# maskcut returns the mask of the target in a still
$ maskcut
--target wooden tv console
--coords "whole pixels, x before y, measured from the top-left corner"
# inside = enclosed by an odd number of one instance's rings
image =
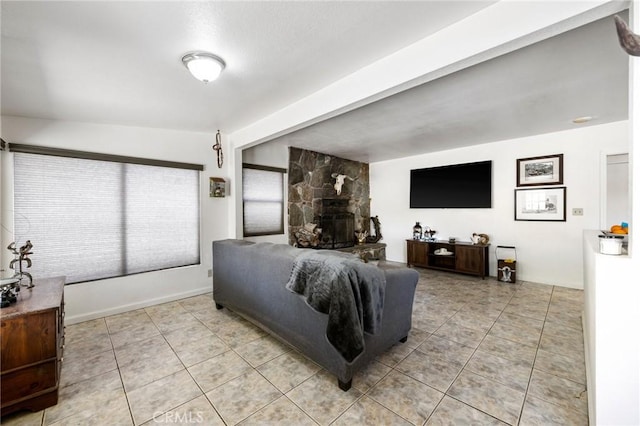
[[[488,249],[489,245],[480,245],[464,242],[449,243],[446,241],[439,241],[431,242],[415,240],[407,240],[407,266],[415,266],[481,276],[484,279],[488,274],[489,269],[488,262]],[[444,249],[452,254],[441,255],[435,254],[438,249]]]
[[[35,286],[31,289],[22,288],[18,295],[18,302],[0,311],[1,321],[0,335],[1,347],[1,396],[1,416],[23,409],[38,411],[56,404],[58,400],[58,390],[64,340],[64,278],[52,278],[33,281]]]

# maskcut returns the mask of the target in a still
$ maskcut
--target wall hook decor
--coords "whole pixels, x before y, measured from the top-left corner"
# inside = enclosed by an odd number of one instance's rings
[[[222,168],[223,162],[223,155],[221,141],[221,135],[219,129],[216,135],[216,142],[212,147],[215,152],[216,150],[217,156],[217,164],[219,168]]]

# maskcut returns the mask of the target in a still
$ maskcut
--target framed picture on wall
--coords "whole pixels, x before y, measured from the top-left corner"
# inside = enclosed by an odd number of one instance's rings
[[[515,221],[566,221],[566,187],[557,187],[555,188],[542,188],[520,189],[515,189]]]
[[[563,154],[517,159],[517,187],[529,186],[552,185],[563,184]]]
[[[209,197],[225,197],[225,180],[221,178],[215,177],[210,177],[209,180]]]

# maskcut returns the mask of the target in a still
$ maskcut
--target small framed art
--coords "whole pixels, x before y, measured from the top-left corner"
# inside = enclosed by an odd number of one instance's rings
[[[225,180],[221,178],[214,177],[210,177],[210,197],[225,197]]]
[[[566,187],[557,187],[555,188],[541,188],[519,189],[515,189],[515,221],[566,221]]]
[[[517,159],[517,187],[527,186],[556,185],[563,183],[563,154]]]

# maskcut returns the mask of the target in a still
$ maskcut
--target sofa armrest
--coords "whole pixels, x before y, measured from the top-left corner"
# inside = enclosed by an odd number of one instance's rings
[[[411,319],[413,308],[413,303],[419,276],[418,272],[412,269],[404,268],[385,269],[386,282],[384,307],[383,316],[383,323],[388,326],[392,326],[396,328],[405,330],[407,334],[411,327]]]

